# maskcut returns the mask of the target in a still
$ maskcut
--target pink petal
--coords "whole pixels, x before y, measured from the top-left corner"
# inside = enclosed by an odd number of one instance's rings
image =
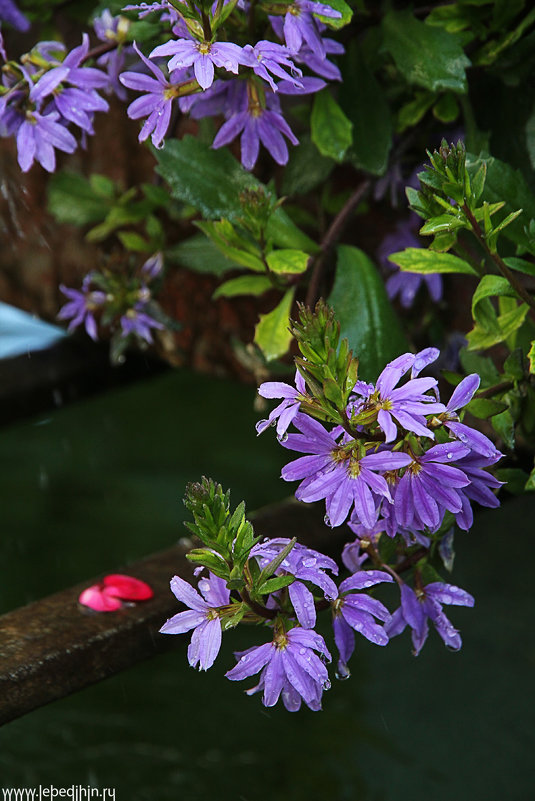
[[[105,576],[102,582],[107,589],[107,593],[111,596],[129,601],[134,601],[147,600],[153,597],[154,594],[152,588],[146,583],[140,580],[130,576],[122,574],[110,574]]]
[[[82,592],[78,599],[79,603],[95,611],[100,612],[117,611],[122,605],[121,601],[105,593],[101,585],[93,585]]]

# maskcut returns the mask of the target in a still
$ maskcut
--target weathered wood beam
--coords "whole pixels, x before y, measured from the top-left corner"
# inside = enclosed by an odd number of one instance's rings
[[[93,613],[80,606],[77,600],[82,590],[100,580],[98,577],[22,607],[0,617],[0,724],[6,723],[38,707],[63,697],[112,675],[172,647],[187,643],[187,638],[161,636],[158,631],[165,620],[181,609],[169,589],[171,575],[178,574],[190,580],[193,570],[185,555],[190,545],[181,542],[173,548],[150,556],[119,570],[115,566],[107,572],[124,572],[149,583],[155,594],[151,600],[110,613]],[[324,526],[320,510],[290,501],[264,508],[251,516],[257,534],[272,537],[296,537],[311,548],[331,550],[339,538]]]

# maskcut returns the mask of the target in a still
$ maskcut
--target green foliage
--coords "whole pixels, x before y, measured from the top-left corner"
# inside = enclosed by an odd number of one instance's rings
[[[352,124],[333,97],[328,89],[325,89],[315,95],[311,117],[311,134],[312,140],[322,155],[339,162],[343,161],[345,155],[352,142]]]
[[[349,344],[358,356],[359,362],[359,378],[369,381],[374,380],[387,362],[409,349],[405,335],[393,310],[385,290],[384,285],[374,265],[362,250],[348,246],[339,246],[335,283],[328,299],[329,304],[333,306],[341,326],[341,335],[348,338]]]
[[[288,350],[291,339],[291,334],[289,328],[289,318],[295,290],[293,288],[287,290],[280,301],[274,309],[265,315],[260,315],[260,319],[255,329],[254,341],[259,347],[267,361],[272,361],[284,355]]]
[[[416,19],[410,11],[390,11],[385,16],[382,23],[385,47],[391,54],[399,70],[409,83],[424,87],[433,91],[448,90],[465,93],[467,89],[465,69],[471,64],[464,52],[459,39],[456,35],[445,30],[428,25]]]
[[[356,42],[351,42],[342,61],[342,73],[344,78],[340,91],[340,105],[353,127],[352,143],[347,155],[352,164],[375,175],[382,175],[387,167],[392,140],[392,125],[390,107],[384,94],[373,73],[365,62]]]
[[[402,251],[389,255],[389,260],[398,265],[401,269],[405,271],[423,274],[448,273],[457,273],[477,276],[477,272],[464,260],[449,253],[440,253],[422,248],[416,248],[410,247]]]

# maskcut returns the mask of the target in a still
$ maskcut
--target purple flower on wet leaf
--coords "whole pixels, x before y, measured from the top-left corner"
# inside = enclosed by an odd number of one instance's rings
[[[302,627],[308,629],[313,628],[316,622],[316,612],[313,594],[307,586],[306,581],[322,589],[325,598],[330,599],[337,597],[338,591],[336,584],[324,571],[328,570],[337,576],[338,568],[335,562],[323,554],[296,543],[288,555],[277,570],[275,575],[294,575],[296,580],[288,587],[289,596],[299,622]],[[249,556],[256,558],[262,569],[279,554],[282,549],[288,545],[289,540],[284,538],[277,538],[254,546]]]
[[[212,85],[214,78],[214,67],[219,67],[236,74],[238,73],[239,65],[243,63],[242,48],[232,43],[217,42],[213,43],[196,41],[191,39],[179,39],[170,41],[157,47],[151,52],[150,57],[154,58],[160,56],[171,56],[167,67],[171,71],[177,69],[193,67],[195,77],[202,89],[207,89]]]
[[[213,664],[220,650],[222,635],[219,607],[229,605],[230,594],[223,579],[217,577],[210,573],[208,579],[200,579],[199,584],[200,594],[187,582],[175,575],[171,582],[171,589],[177,599],[186,605],[188,609],[170,618],[159,631],[164,634],[181,634],[193,630],[191,641],[188,650],[188,662],[193,667],[199,666],[199,670],[208,670]]]
[[[258,387],[258,392],[262,397],[270,399],[275,398],[283,398],[282,402],[271,412],[267,420],[261,420],[256,425],[257,435],[262,433],[277,420],[277,436],[279,440],[284,437],[289,426],[299,411],[300,404],[307,394],[305,382],[300,373],[296,370],[295,381],[295,387],[282,382],[264,382]]]
[[[385,628],[389,637],[393,637],[401,633],[408,624],[411,629],[411,633],[415,656],[419,654],[428,636],[428,620],[432,621],[438,633],[448,647],[452,650],[459,650],[462,645],[461,636],[448,619],[442,609],[442,604],[474,607],[474,598],[470,594],[458,587],[440,582],[433,582],[415,592],[405,584],[401,584],[401,605],[387,622]]]
[[[312,630],[295,627],[286,632],[279,628],[275,629],[273,641],[238,654],[239,660],[236,666],[225,674],[231,680],[242,680],[261,672],[259,684],[246,693],[251,694],[261,691],[263,695],[263,704],[267,707],[274,706],[281,696],[287,710],[296,711],[300,708],[302,700],[312,710],[317,711],[321,709],[322,692],[330,687],[327,669],[322,659],[331,660],[331,656],[322,637]]]
[[[340,676],[345,677],[349,675],[347,664],[354,650],[355,644],[354,631],[358,632],[372,643],[383,646],[387,644],[389,639],[384,628],[376,623],[375,618],[383,622],[390,620],[390,612],[381,602],[360,591],[383,582],[392,582],[392,578],[387,572],[376,570],[360,570],[342,582],[339,588],[340,594],[332,606],[333,612],[333,625],[335,642],[339,652],[338,672]]]

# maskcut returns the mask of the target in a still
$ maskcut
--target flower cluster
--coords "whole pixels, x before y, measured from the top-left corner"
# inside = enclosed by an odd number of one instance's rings
[[[162,255],[158,253],[144,262],[140,269],[130,277],[108,272],[99,273],[94,270],[84,278],[81,290],[72,289],[61,285],[61,291],[69,299],[57,315],[60,320],[69,320],[69,331],[83,325],[88,335],[95,341],[98,337],[97,315],[101,322],[110,327],[124,346],[132,336],[140,344],[153,342],[152,330],[164,329],[161,311],[153,299],[151,286],[159,276],[162,270]]]
[[[19,166],[26,173],[36,160],[48,171],[53,172],[56,166],[55,149],[71,154],[77,148],[77,142],[69,126],[78,127],[83,137],[93,134],[93,119],[96,111],[108,111],[108,103],[99,94],[97,90],[107,87],[108,78],[99,68],[83,66],[89,57],[89,37],[84,33],[82,44],[65,55],[65,46],[58,42],[41,42],[17,64],[8,61],[3,70],[3,85],[0,89],[0,130],[2,136],[16,136]]]
[[[138,72],[125,72],[118,78],[124,86],[144,93],[128,107],[128,115],[134,119],[146,118],[140,134],[141,142],[152,133],[152,143],[161,148],[169,127],[175,99],[181,111],[197,119],[208,116],[223,116],[224,121],[213,142],[214,149],[221,147],[240,137],[242,164],[249,170],[256,164],[261,143],[278,163],[285,164],[289,157],[287,141],[296,146],[298,141],[282,114],[280,96],[306,94],[317,91],[325,86],[325,80],[340,80],[339,69],[326,58],[345,51],[339,43],[321,36],[326,26],[317,18],[337,19],[342,15],[330,6],[309,0],[297,0],[281,7],[280,16],[269,16],[273,32],[279,41],[263,39],[252,44],[244,40],[246,34],[237,33],[241,43],[215,40],[214,34],[220,24],[218,15],[223,7],[214,5],[210,20],[205,14],[202,26],[182,16],[166,2],[126,6],[126,10],[137,10],[141,18],[154,11],[170,22],[173,38],[151,50],[150,59],[168,58],[166,73],[136,48],[142,63],[154,77]],[[316,76],[304,76],[301,66],[312,72]]]
[[[428,349],[418,354],[404,354],[388,364],[373,385],[357,381],[346,410],[346,424],[327,429],[323,424],[297,409],[306,392],[301,382],[296,388],[270,382],[260,386],[260,394],[270,397],[283,397],[283,402],[270,417],[270,423],[279,420],[277,432],[284,448],[306,454],[286,465],[281,473],[284,480],[301,482],[295,496],[306,503],[325,499],[328,524],[335,528],[350,518],[352,529],[365,535],[377,525],[391,537],[402,531],[406,536],[436,532],[442,524],[447,511],[453,514],[459,526],[466,530],[472,525],[471,500],[486,506],[497,506],[498,502],[493,492],[501,483],[485,470],[502,456],[488,438],[460,422],[459,413],[469,402],[479,386],[478,375],[469,375],[457,386],[447,406],[438,400],[437,379],[418,376],[422,369],[438,357],[437,349]],[[291,422],[299,433],[285,434]],[[400,381],[410,372],[410,378],[400,385]]]

